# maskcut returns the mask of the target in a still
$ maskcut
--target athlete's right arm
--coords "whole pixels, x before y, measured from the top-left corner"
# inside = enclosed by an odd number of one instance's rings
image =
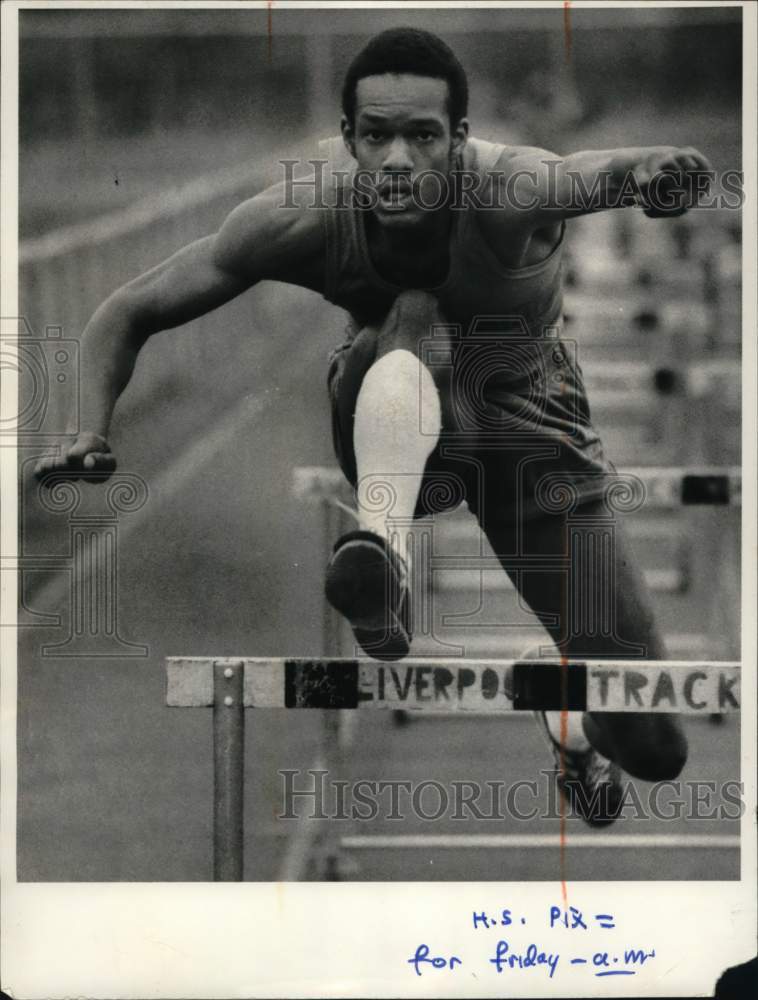
[[[261,280],[268,278],[306,285],[318,291],[322,233],[318,213],[298,207],[283,208],[282,187],[276,186],[241,204],[231,213],[218,232],[188,245],[157,266],[119,288],[97,309],[83,332],[81,343],[81,434],[61,455],[42,457],[35,471],[39,478],[53,471],[75,477],[83,471],[101,473],[106,478],[117,466],[106,439],[115,403],[130,380],[139,351],[153,333],[181,325],[222,305]]]

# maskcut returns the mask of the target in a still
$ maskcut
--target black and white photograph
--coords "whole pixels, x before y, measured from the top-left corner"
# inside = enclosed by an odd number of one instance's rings
[[[622,4],[36,3],[13,0],[3,14],[2,562],[3,754],[2,835],[4,910],[3,990],[13,997],[362,996],[750,996],[756,984],[755,703],[756,600],[755,251],[755,13],[750,4]]]

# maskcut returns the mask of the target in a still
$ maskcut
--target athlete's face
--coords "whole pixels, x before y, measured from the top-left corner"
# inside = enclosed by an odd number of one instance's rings
[[[427,206],[439,206],[441,185],[439,175],[447,176],[455,156],[465,143],[469,125],[464,118],[452,128],[447,108],[448,86],[445,80],[415,75],[390,73],[361,78],[357,83],[354,123],[343,119],[342,130],[346,145],[361,169],[376,174],[377,192],[375,215],[381,224],[389,226],[415,226],[423,223],[430,210]]]

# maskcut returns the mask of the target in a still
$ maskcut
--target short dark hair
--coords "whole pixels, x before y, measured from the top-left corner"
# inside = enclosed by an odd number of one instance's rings
[[[468,84],[465,71],[450,47],[437,36],[424,30],[406,27],[387,29],[373,37],[353,60],[347,71],[342,90],[342,109],[350,124],[354,122],[357,81],[367,76],[387,74],[410,74],[441,79],[447,82],[448,88],[447,110],[453,127],[466,115],[468,108]]]

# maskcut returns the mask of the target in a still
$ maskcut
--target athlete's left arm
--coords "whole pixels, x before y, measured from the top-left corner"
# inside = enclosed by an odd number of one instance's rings
[[[510,204],[526,212],[534,226],[540,226],[561,220],[615,208],[641,204],[648,216],[677,216],[696,206],[707,193],[714,174],[708,159],[693,147],[658,146],[584,151],[560,157],[546,151],[535,151],[513,158],[509,165]]]

